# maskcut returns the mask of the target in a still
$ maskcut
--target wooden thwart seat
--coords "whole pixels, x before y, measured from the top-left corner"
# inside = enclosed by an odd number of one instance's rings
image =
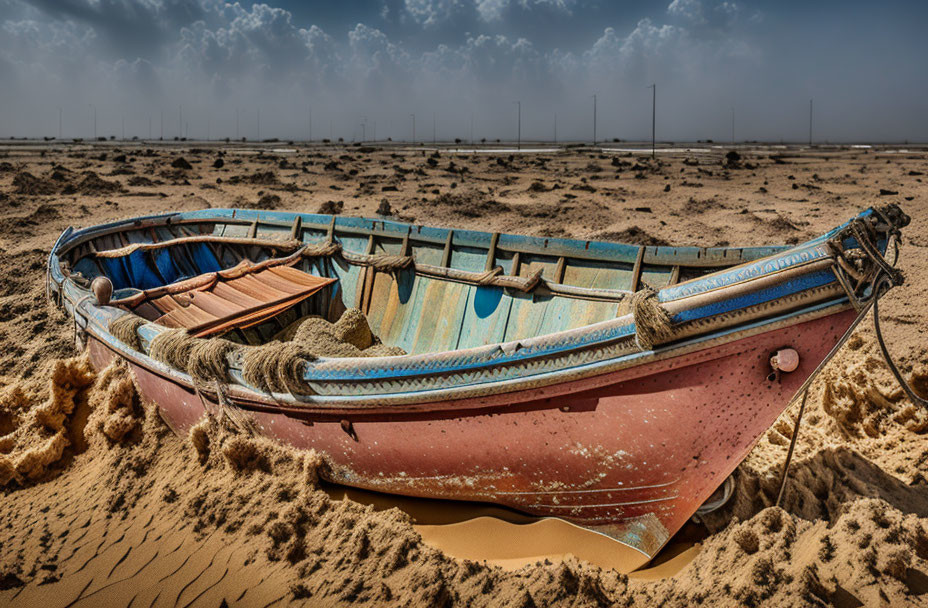
[[[194,337],[203,337],[236,328],[243,329],[256,325],[302,302],[337,279],[315,276],[286,265],[254,264],[246,260],[225,271],[204,274],[178,283],[141,292],[123,300],[113,302],[159,324],[174,328],[186,328]]]

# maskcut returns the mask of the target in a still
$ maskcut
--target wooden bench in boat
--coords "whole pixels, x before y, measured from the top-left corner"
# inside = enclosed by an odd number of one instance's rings
[[[317,293],[336,279],[311,275],[289,265],[286,257],[255,264],[246,260],[229,269],[207,273],[168,285],[145,290],[134,290],[131,295],[112,301],[113,305],[126,309],[150,321],[172,328],[185,328],[197,338],[216,334],[232,329],[245,329],[261,323],[293,307]]]

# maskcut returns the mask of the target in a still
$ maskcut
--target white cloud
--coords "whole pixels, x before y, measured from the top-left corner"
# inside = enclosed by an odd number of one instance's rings
[[[425,26],[433,26],[443,22],[449,18],[455,10],[460,9],[462,5],[460,0],[405,0],[404,4],[404,8],[409,17],[418,24]]]
[[[414,22],[427,27],[444,23],[455,17],[460,17],[470,12],[474,14],[481,20],[488,23],[501,21],[507,13],[513,9],[520,9],[524,11],[531,11],[540,8],[552,10],[569,15],[577,0],[404,0],[404,11]]]

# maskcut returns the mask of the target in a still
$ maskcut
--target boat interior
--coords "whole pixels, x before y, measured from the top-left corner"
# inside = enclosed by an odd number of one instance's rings
[[[114,289],[111,304],[168,327],[185,327],[197,336],[222,336],[240,343],[256,345],[276,339],[284,327],[307,315],[319,315],[334,323],[347,308],[363,311],[374,334],[385,344],[412,354],[449,351],[522,339],[577,328],[626,314],[629,294],[646,287],[658,289],[784,251],[790,247],[714,248],[646,246],[434,228],[389,221],[319,215],[231,210],[208,210],[119,223],[80,234],[57,254],[62,270],[87,289],[96,276],[109,277]]]

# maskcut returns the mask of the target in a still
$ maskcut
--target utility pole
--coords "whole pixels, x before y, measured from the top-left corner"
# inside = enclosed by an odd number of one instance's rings
[[[182,105],[179,105],[178,124],[178,138],[182,138],[184,133],[183,132],[183,124]]]
[[[121,140],[125,141],[125,117],[123,114],[122,118],[121,129]]]
[[[366,139],[366,122],[367,118],[363,117],[361,122],[362,132],[362,143],[367,140]]]
[[[310,104],[309,109],[309,140],[310,144],[313,140],[312,133],[312,107]]]
[[[554,144],[556,145],[558,140],[557,139],[557,115],[555,111],[554,116]]]
[[[260,137],[260,108],[257,108],[256,112],[257,122],[257,139],[260,143],[261,138]]]
[[[733,106],[731,109],[731,145],[733,146],[735,142],[735,111]]]
[[[58,119],[59,117],[58,126],[58,139],[60,140],[62,137],[62,108],[58,106]]]
[[[809,104],[809,146],[812,147],[812,143],[813,141],[812,137],[813,103],[813,99],[810,99]]]
[[[652,160],[656,155],[655,145],[656,123],[656,84],[653,84],[649,87],[652,88],[652,156]]]
[[[150,141],[152,138],[152,116],[150,113],[148,121],[148,140]]]
[[[437,121],[435,112],[433,112],[433,145],[434,147],[437,143],[437,132],[436,125]]]
[[[471,145],[473,146],[474,142],[473,132],[474,126],[474,114],[472,111],[470,118],[470,135],[469,140]]]
[[[208,116],[207,121],[207,141],[211,140],[210,139],[211,133],[211,116]]]
[[[240,108],[236,107],[235,112],[235,139],[238,140],[239,138],[239,109]]]
[[[164,113],[163,109],[161,109],[160,114],[160,140],[164,141],[162,140],[165,138],[163,137],[164,133]]]
[[[593,145],[595,146],[597,139],[597,95],[595,92],[593,95]]]
[[[521,100],[514,102],[518,105],[517,116],[517,150],[521,150]]]
[[[412,143],[414,144],[416,143],[415,126],[415,115],[414,113],[410,114],[410,115],[412,122]]]

